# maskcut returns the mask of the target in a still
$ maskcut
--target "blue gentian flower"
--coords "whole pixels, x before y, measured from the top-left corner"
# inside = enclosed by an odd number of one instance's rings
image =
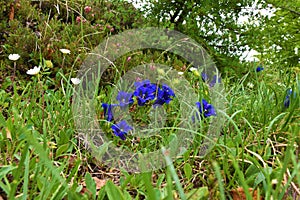
[[[297,94],[295,94],[297,93],[292,91],[294,90],[290,89],[287,91],[287,94],[284,101],[284,107],[288,108],[290,106],[291,98],[291,94],[292,96],[293,94],[292,99],[295,99]]]
[[[287,92],[287,94],[284,101],[284,107],[288,108],[290,104],[290,96],[292,93],[292,89],[289,89]]]
[[[159,105],[163,105],[164,103],[168,104],[172,99],[171,97],[175,97],[175,93],[173,91],[168,85],[164,84],[163,83],[162,88],[159,88],[157,95],[156,101],[154,102],[154,106]]]
[[[261,66],[263,65],[259,65],[256,69],[256,72],[260,72],[261,71],[265,69]]]
[[[215,87],[213,86],[217,83],[221,83],[221,78],[219,76],[215,75],[213,76],[213,80],[210,81],[209,84],[210,87]],[[204,72],[202,72],[201,75],[202,79],[204,82],[208,82],[209,80],[209,79],[208,75]]]
[[[138,105],[141,106],[145,105],[148,101],[153,100],[155,99],[155,95],[158,88],[156,85],[157,84],[152,84],[149,80],[145,80],[145,81],[135,83],[136,89],[133,94],[133,95],[137,97]]]
[[[125,91],[120,91],[117,96],[116,99],[118,101],[121,108],[124,108],[129,105],[133,103],[135,101],[132,98],[133,94],[131,93],[123,92]]]
[[[151,84],[150,80],[145,80],[143,81],[138,81],[134,83],[134,85],[137,89],[138,88],[142,86],[147,86],[151,85]]]
[[[197,105],[198,110],[202,116],[203,115],[206,118],[212,116],[216,116],[216,113],[215,108],[204,99],[202,99],[202,103],[198,102],[196,102],[196,107]],[[195,116],[199,119],[198,113],[197,115]],[[193,122],[194,120],[194,115],[193,117]]]
[[[126,138],[127,133],[131,130],[132,130],[132,128],[129,124],[128,126],[127,122],[124,120],[120,121],[119,123],[115,124],[112,125],[111,128],[112,129],[114,134],[119,137],[121,138],[119,139],[125,140]]]
[[[213,79],[209,84],[210,87],[212,87],[217,83],[221,83],[221,78],[216,75],[215,76],[214,74]]]
[[[293,88],[294,89],[290,88],[286,91],[286,96],[284,102],[284,107],[287,108],[291,105],[290,104],[294,103],[294,102],[300,105],[300,81],[297,79],[296,83],[293,87]]]
[[[107,121],[112,121],[113,119],[113,113],[112,108],[117,105],[113,104],[110,104],[102,103],[101,106],[103,107],[104,111],[104,116]]]
[[[208,75],[204,72],[202,72],[201,75],[203,81],[206,82],[210,79],[209,78]]]

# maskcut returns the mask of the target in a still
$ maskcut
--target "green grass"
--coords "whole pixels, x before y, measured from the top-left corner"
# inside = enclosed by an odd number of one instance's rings
[[[70,81],[76,71],[76,66],[80,64],[80,56],[75,56],[77,47],[91,49],[99,41],[90,38],[85,25],[76,26],[75,18],[65,28],[68,33],[61,41],[56,43],[56,49],[65,47],[69,40],[73,41],[73,60],[66,55],[63,61],[60,52],[55,52],[52,60],[55,69],[46,67],[43,52],[33,51],[37,58],[32,60],[43,65],[40,75],[30,77],[25,74],[20,74],[13,88],[8,89],[12,83],[9,77],[5,78],[0,89],[0,199],[47,199],[155,199],[232,199],[236,189],[242,189],[247,199],[252,199],[251,188],[265,199],[300,199],[300,164],[299,160],[300,128],[300,103],[299,96],[293,100],[289,108],[284,108],[283,104],[287,88],[293,88],[300,95],[299,72],[291,70],[282,70],[280,66],[265,66],[266,70],[256,73],[254,66],[249,64],[247,74],[240,78],[232,77],[228,74],[223,76],[225,109],[218,114],[224,118],[221,134],[212,140],[215,144],[206,156],[201,155],[201,143],[207,130],[207,121],[202,120],[200,128],[196,131],[183,127],[195,135],[194,141],[186,152],[174,159],[165,151],[163,159],[169,166],[144,173],[135,173],[105,165],[95,158],[103,155],[108,147],[104,145],[97,156],[88,150],[87,146],[75,124],[79,117],[73,109],[75,86]],[[137,152],[150,152],[171,141],[178,141],[174,133],[178,130],[181,115],[186,115],[183,110],[178,113],[178,101],[165,107],[170,113],[166,129],[152,129],[155,134],[150,138],[138,138],[130,136],[125,142],[112,135],[109,124],[103,118],[100,103],[110,101],[110,94],[114,87],[100,81],[100,86],[94,94],[99,123],[115,146]],[[163,62],[167,65],[173,65],[171,60],[163,61],[163,52],[148,52],[153,60],[140,52],[133,52],[130,63],[126,62],[127,55],[115,62],[120,66],[119,75],[140,63]],[[186,75],[198,97],[207,97],[207,89],[195,74],[188,72]],[[0,61],[0,74],[7,74],[6,69],[7,65],[14,66],[9,60]],[[136,115],[136,122],[148,124],[149,118],[140,120],[144,110]],[[52,28],[59,28],[62,21],[51,21]],[[110,34],[105,31],[95,32],[95,36],[101,33],[101,38]],[[45,28],[45,40],[52,35]],[[184,64],[175,59],[176,66]],[[32,64],[28,64],[27,68],[32,68]],[[252,83],[254,87],[249,87],[248,83]],[[62,67],[68,68],[67,73]],[[79,13],[83,8],[77,8]],[[33,52],[23,52],[28,55]]]
[[[226,110],[223,114],[226,119],[222,132],[210,153],[204,158],[198,156],[199,146],[197,142],[184,154],[171,162],[170,158],[166,157],[169,167],[143,174],[129,174],[125,171],[119,171],[95,161],[78,136],[74,124],[74,118],[71,107],[71,100],[74,89],[70,82],[70,77],[65,77],[61,74],[56,76],[61,80],[61,86],[55,90],[48,88],[46,75],[33,77],[31,81],[24,82],[22,93],[9,93],[0,89],[1,112],[0,116],[1,140],[1,164],[0,177],[1,195],[10,199],[59,199],[63,198],[94,199],[114,199],[116,195],[124,198],[175,199],[197,199],[201,198],[226,199],[230,198],[232,190],[240,187],[244,188],[245,194],[250,200],[252,195],[247,188],[254,188],[266,199],[274,198],[281,199],[293,199],[299,189],[299,173],[300,167],[298,158],[299,146],[299,118],[300,114],[298,105],[292,104],[287,110],[282,107],[285,94],[285,87],[278,88],[278,82],[270,81],[279,79],[279,75],[275,71],[261,71],[256,78],[245,77],[238,82],[226,86]],[[96,184],[92,176],[107,181],[106,185],[100,189],[96,196]],[[138,144],[140,149],[151,147],[152,141],[148,139]],[[242,82],[246,79],[255,83],[255,88],[249,88]],[[119,145],[123,145],[117,137],[113,138]],[[269,80],[264,80],[267,75]]]

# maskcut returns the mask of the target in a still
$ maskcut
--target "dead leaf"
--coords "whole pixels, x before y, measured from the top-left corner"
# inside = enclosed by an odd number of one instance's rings
[[[96,177],[92,177],[94,180],[96,185],[96,189],[99,190],[100,189],[105,185],[107,180],[103,179],[100,179]],[[85,189],[86,185],[86,184],[84,180],[82,183],[82,185]]]
[[[20,0],[15,0],[13,4],[12,2],[10,5],[9,17],[9,21],[13,20],[15,15],[15,8],[19,9],[21,7]]]
[[[46,54],[45,58],[46,56],[46,59],[51,60],[52,59],[52,55],[55,51],[53,48],[52,44],[48,43],[46,47],[46,52],[47,50]]]
[[[15,8],[14,10],[14,5],[12,2],[10,6],[9,17],[9,21],[12,21],[14,18]]]
[[[84,194],[88,192],[89,191],[85,188],[87,187],[83,187],[81,191],[80,190],[80,194]]]
[[[231,191],[232,196],[233,200],[246,200],[246,196],[245,192],[243,188],[239,187],[239,188],[232,190]],[[258,198],[258,193],[256,189],[254,192],[252,188],[249,188],[249,191],[252,196],[252,197],[254,200],[258,199],[262,200],[263,198],[259,196]]]
[[[96,186],[97,193],[96,194],[98,195],[99,190],[105,185],[107,180],[103,179],[100,179],[96,177],[91,177],[94,179]],[[82,190],[80,192],[81,194],[88,193],[90,192],[87,190],[85,181],[82,181],[81,185],[83,186]]]
[[[11,133],[7,127],[5,128],[6,132],[6,137],[7,139],[12,140],[12,138]]]
[[[103,179],[100,179],[96,177],[92,177],[94,180],[96,184],[96,189],[98,190],[102,188],[106,183],[107,180]]]

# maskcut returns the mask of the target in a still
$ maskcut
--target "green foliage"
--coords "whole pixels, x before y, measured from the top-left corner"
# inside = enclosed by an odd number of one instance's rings
[[[250,47],[256,50],[261,53],[261,58],[264,62],[273,64],[275,63],[282,66],[281,68],[288,67],[299,67],[300,62],[299,61],[300,35],[299,31],[300,21],[300,1],[298,0],[292,2],[275,0],[269,0],[271,1],[266,1],[267,3],[266,7],[276,9],[272,17],[264,17],[260,18],[261,26],[253,27],[250,31],[254,33],[251,41],[250,37],[249,43]],[[298,52],[294,51],[297,47]]]
[[[233,189],[242,188],[246,196],[251,199],[250,187],[266,199],[291,199],[299,194],[300,180],[300,165],[298,156],[300,139],[300,106],[299,96],[293,97],[289,108],[283,107],[287,89],[291,87],[296,94],[300,95],[299,68],[294,52],[294,48],[299,46],[297,27],[299,23],[298,10],[298,2],[292,3],[274,0],[268,2],[281,9],[277,10],[274,17],[261,19],[267,24],[263,29],[257,26],[244,28],[247,24],[239,26],[235,25],[238,14],[244,6],[250,5],[252,1],[233,2],[201,1],[175,1],[174,5],[166,1],[156,1],[148,18],[152,25],[160,19],[159,25],[177,29],[195,38],[223,65],[223,81],[225,88],[226,112],[222,113],[226,119],[221,134],[213,140],[215,145],[206,157],[199,156],[201,141],[205,132],[205,122],[201,122],[201,128],[196,134],[194,141],[187,151],[173,160],[165,153],[165,158],[168,164],[166,168],[142,174],[129,173],[98,162],[86,147],[74,125],[74,116],[71,109],[74,86],[70,81],[86,54],[107,36],[129,28],[142,27],[148,24],[141,24],[145,19],[129,4],[122,1],[30,1],[20,0],[20,7],[16,6],[14,20],[8,21],[10,5],[14,0],[0,1],[0,9],[3,14],[0,18],[0,86],[0,198],[9,199],[231,199]],[[115,62],[119,69],[112,71],[95,93],[98,103],[110,101],[109,95],[112,90],[114,81],[131,68],[140,64],[154,62],[172,66],[177,70],[185,72],[184,76],[191,84],[198,96],[205,96],[208,89],[195,73],[185,71],[190,65],[175,55],[147,49],[138,51],[124,56]],[[232,53],[228,47],[236,46],[230,42],[229,37],[238,42],[236,31],[243,34],[241,46],[245,44],[263,53],[274,43],[283,47],[280,51],[263,54],[261,59],[266,65],[265,69],[257,74],[255,70],[258,64],[239,63],[236,59],[228,59]],[[112,135],[111,140],[120,147],[142,152],[148,152],[156,148],[160,141],[167,143],[176,139],[172,128],[156,132],[157,138],[151,139],[143,138],[137,142],[136,138],[122,142]],[[11,78],[14,62],[7,59],[10,53],[17,53],[22,56],[17,62],[17,74],[14,85]],[[41,65],[41,72],[35,76],[24,75],[26,71],[35,65]],[[216,48],[221,39],[216,30],[223,31],[224,47]],[[203,22],[203,30],[196,27],[195,20],[198,16],[199,22]],[[71,49],[71,54],[63,54],[58,50],[62,48]],[[99,151],[102,155],[109,149],[106,145]],[[101,114],[101,105],[97,104],[96,113]],[[93,9],[89,12],[84,11],[85,6],[89,6]],[[176,118],[167,125],[179,123]],[[176,104],[170,104],[171,108],[176,108]],[[273,61],[273,65],[268,65],[268,61]],[[282,41],[283,34],[288,38]],[[222,12],[226,18],[220,17]],[[178,12],[178,7],[184,11]],[[80,17],[81,22],[75,20]],[[131,60],[127,61],[129,55]]]
[[[247,37],[247,30],[245,25],[237,23],[238,19],[246,15],[242,9],[253,4],[253,0],[245,1],[204,1],[170,1],[165,0],[156,2],[150,1],[144,1],[148,3],[144,8],[148,18],[150,18],[152,24],[177,30],[190,36],[203,46],[213,58],[217,65],[222,71],[225,66],[235,67],[235,65],[239,65],[238,59],[239,53],[247,49],[246,48],[245,38]]]

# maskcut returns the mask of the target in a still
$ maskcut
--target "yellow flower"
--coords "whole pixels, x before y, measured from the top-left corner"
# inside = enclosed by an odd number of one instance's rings
[[[200,75],[199,71],[198,70],[196,71],[197,70],[193,71],[194,75],[199,77]]]
[[[189,68],[190,72],[191,70],[195,76],[200,76],[200,74],[197,68],[193,67]]]
[[[165,75],[165,73],[164,69],[158,68],[157,71],[159,74],[164,75]]]
[[[45,63],[46,67],[51,68],[53,68],[53,64],[51,60],[45,60]]]

